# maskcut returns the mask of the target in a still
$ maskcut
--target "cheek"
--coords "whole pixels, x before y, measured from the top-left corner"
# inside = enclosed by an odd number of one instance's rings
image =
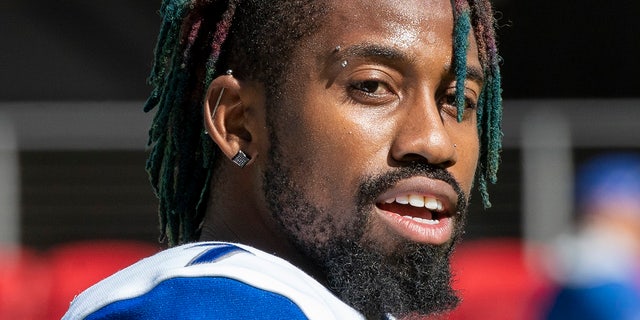
[[[303,112],[298,113],[284,132],[287,141],[286,150],[291,150],[290,165],[294,178],[307,196],[317,204],[324,207],[353,206],[354,198],[358,185],[363,177],[369,175],[386,162],[388,148],[387,146],[389,121],[379,122],[371,115],[343,105],[327,96],[321,96],[321,99],[305,100]],[[381,125],[370,125],[375,122]]]
[[[344,193],[343,186],[348,175],[344,172],[349,170],[350,165],[344,161],[350,159],[357,150],[351,143],[351,136],[349,129],[334,119],[330,113],[323,110],[323,104],[307,101],[306,103],[298,104],[299,108],[290,112],[286,115],[282,125],[278,131],[278,141],[284,164],[290,170],[292,180],[296,187],[301,189],[308,198],[316,204],[322,206],[329,206],[328,199]]]
[[[334,103],[328,102],[320,112],[316,113],[310,123],[314,135],[322,139],[319,149],[324,151],[319,157],[326,157],[326,166],[331,169],[335,168],[339,170],[338,174],[333,178],[338,179],[337,184],[357,184],[365,176],[379,173],[382,167],[386,166],[394,128],[394,123],[387,113],[355,106],[341,104],[334,100]]]

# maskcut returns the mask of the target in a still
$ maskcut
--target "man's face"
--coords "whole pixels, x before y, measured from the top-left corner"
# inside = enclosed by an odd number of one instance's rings
[[[454,240],[459,236],[468,196],[473,182],[479,151],[475,106],[482,86],[481,80],[474,76],[481,70],[475,42],[472,36],[467,59],[471,77],[465,83],[465,94],[469,103],[461,122],[457,122],[454,101],[455,79],[452,69],[452,48],[453,16],[450,1],[422,0],[334,1],[326,23],[294,52],[278,101],[270,101],[270,145],[262,152],[269,154],[264,175],[264,189],[269,215],[273,215],[299,249],[321,266],[327,277],[328,285],[344,300],[370,315],[387,312],[399,314],[426,313],[450,308],[456,302],[449,285],[448,257]]]

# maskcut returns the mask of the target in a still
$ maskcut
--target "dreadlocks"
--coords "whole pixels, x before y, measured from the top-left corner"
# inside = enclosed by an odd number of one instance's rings
[[[316,1],[304,0],[281,1],[241,0],[164,0],[160,10],[162,24],[155,52],[155,60],[149,81],[154,88],[145,106],[144,111],[157,110],[149,134],[149,144],[152,148],[146,167],[152,185],[159,200],[161,239],[167,238],[170,245],[197,240],[205,213],[208,189],[220,152],[203,130],[202,105],[207,88],[212,79],[231,67],[236,78],[255,80],[266,85],[267,95],[274,100],[291,51],[300,40],[312,34],[318,27],[327,9]],[[472,28],[477,39],[480,59],[486,78],[477,109],[479,135],[481,139],[478,184],[485,206],[489,206],[487,187],[487,181],[495,183],[501,145],[501,95],[499,61],[495,40],[492,11],[488,0],[454,0],[454,66],[457,83],[457,104],[460,118],[464,109],[464,82],[466,78],[466,53],[468,46],[468,34]]]

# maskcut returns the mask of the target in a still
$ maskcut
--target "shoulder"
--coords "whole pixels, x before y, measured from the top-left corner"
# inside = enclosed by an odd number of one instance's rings
[[[281,259],[247,246],[217,242],[201,242],[172,248],[140,261],[91,287],[75,299],[64,319],[101,319],[120,318],[153,319],[163,318],[214,319],[259,319],[264,318],[313,319],[352,318],[358,314],[339,300],[321,285],[296,267]]]
[[[555,298],[553,299],[548,319],[640,319],[640,292],[636,291],[630,284],[621,282],[607,282],[598,284],[590,284],[587,286],[568,286],[562,287]]]

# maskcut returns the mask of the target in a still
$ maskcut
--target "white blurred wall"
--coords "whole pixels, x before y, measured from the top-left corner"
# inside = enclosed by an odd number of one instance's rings
[[[7,246],[13,246],[19,244],[20,238],[19,201],[19,194],[20,186],[18,164],[17,144],[14,126],[7,115],[2,113],[0,109],[0,245]]]

